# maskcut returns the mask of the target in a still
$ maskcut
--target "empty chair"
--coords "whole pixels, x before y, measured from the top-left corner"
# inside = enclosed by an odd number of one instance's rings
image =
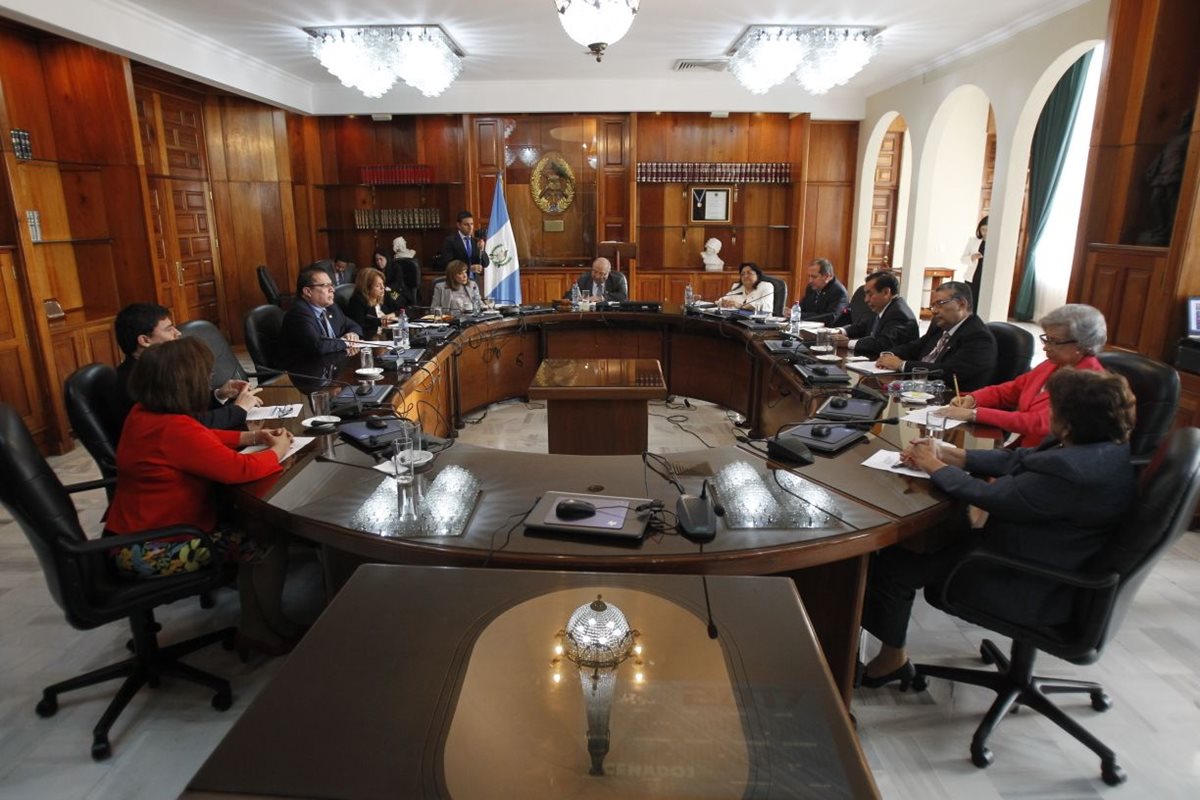
[[[1005,322],[993,322],[987,323],[997,343],[997,358],[995,370],[991,383],[996,384],[1005,383],[1030,370],[1035,344],[1034,335],[1022,327]]]
[[[387,285],[400,295],[400,304],[405,307],[419,304],[421,281],[421,269],[418,262],[411,258],[400,258],[389,264],[388,273],[385,277]]]
[[[1140,476],[1138,502],[1127,523],[1090,564],[1086,574],[1066,572],[978,550],[966,557],[939,587],[926,587],[926,597],[932,604],[952,614],[1013,639],[1010,654],[1007,658],[992,641],[984,639],[980,650],[984,662],[997,666],[995,671],[917,664],[914,686],[923,689],[926,675],[993,689],[998,696],[974,734],[970,748],[972,762],[984,768],[994,760],[986,740],[1014,704],[1025,705],[1048,718],[1101,757],[1102,779],[1112,786],[1126,780],[1113,751],[1048,699],[1047,694],[1088,693],[1092,709],[1104,711],[1111,707],[1111,700],[1098,683],[1034,676],[1033,667],[1038,650],[1079,665],[1094,663],[1117,631],[1134,596],[1154,564],[1189,527],[1200,492],[1200,428],[1178,429],[1159,447],[1153,459]],[[958,599],[958,589],[971,583],[974,571],[981,568],[1006,574],[1038,577],[1074,597],[1072,617],[1063,626],[1028,626],[1008,621],[994,603],[985,610]]]
[[[787,281],[764,274],[763,280],[769,283],[774,287],[773,292],[772,315],[777,316],[783,316],[787,307],[788,295]]]
[[[213,388],[219,387],[229,380],[245,380],[249,377],[224,336],[216,326],[206,320],[190,320],[176,326],[183,336],[198,338],[208,346],[214,357],[213,375],[211,380]]]
[[[334,290],[334,298],[336,303],[343,313],[347,313],[350,300],[356,290],[354,283],[348,283],[337,286]]]
[[[54,716],[58,708],[58,694],[124,677],[124,682],[93,730],[92,756],[99,761],[112,755],[108,732],[126,705],[144,684],[156,685],[163,676],[182,678],[213,690],[212,707],[222,711],[229,708],[233,698],[228,681],[180,662],[181,657],[215,642],[230,639],[234,631],[230,627],[165,647],[158,646],[155,607],[219,587],[223,576],[217,559],[192,571],[148,581],[123,580],[114,574],[106,555],[113,545],[112,539],[88,539],[82,529],[69,492],[95,487],[94,483],[65,488],[40,453],[15,409],[0,403],[0,500],[26,535],[44,573],[49,591],[71,626],[84,631],[127,618],[133,635],[131,658],[46,687],[35,711],[42,717]],[[182,533],[209,538],[194,528],[179,527],[125,536],[121,541],[131,544]]]
[[[259,265],[256,269],[256,273],[259,286],[263,293],[267,303],[281,307],[286,304],[285,296],[281,294],[275,281],[268,268],[264,265]]]
[[[1130,449],[1136,463],[1145,464],[1171,428],[1178,408],[1181,386],[1179,375],[1171,366],[1132,352],[1114,350],[1101,352],[1097,356],[1104,368],[1126,378],[1136,399],[1137,417],[1135,426],[1130,438]]]
[[[125,405],[119,395],[121,391],[116,370],[107,364],[93,363],[84,366],[72,373],[65,382],[64,399],[68,416],[74,433],[96,463],[103,477],[115,481],[117,473],[115,452],[124,420]],[[114,484],[110,483],[104,487],[111,501],[114,489]]]
[[[248,352],[260,376],[266,373],[282,371],[282,366],[279,351],[279,343],[282,325],[285,312],[276,305],[261,305],[251,310],[247,315],[245,322],[245,340]]]

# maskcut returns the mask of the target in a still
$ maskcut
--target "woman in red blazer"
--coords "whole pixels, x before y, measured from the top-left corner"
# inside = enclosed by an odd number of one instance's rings
[[[206,429],[194,416],[208,407],[213,354],[198,338],[183,338],[150,348],[140,357],[128,383],[131,396],[137,401],[127,419],[116,451],[118,478],[115,495],[106,518],[105,535],[115,536],[175,525],[191,525],[211,535],[221,559],[240,562],[238,581],[241,615],[237,645],[242,652],[252,649],[269,654],[288,652],[298,628],[282,614],[281,599],[286,563],[286,546],[267,546],[231,529],[218,519],[217,485],[251,482],[278,472],[293,437],[284,430],[233,431]],[[147,579],[196,569],[213,557],[200,539],[182,535],[141,545],[115,546],[109,554],[118,572],[131,578]],[[268,449],[249,454],[239,453],[236,448],[254,443],[265,444]]]

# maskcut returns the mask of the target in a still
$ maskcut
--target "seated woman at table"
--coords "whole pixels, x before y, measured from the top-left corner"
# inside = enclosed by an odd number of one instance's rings
[[[887,548],[872,558],[862,626],[882,642],[882,650],[864,669],[861,684],[872,689],[898,680],[904,690],[916,673],[906,654],[906,632],[917,588],[940,585],[957,562],[977,548],[1058,569],[1081,570],[1117,532],[1136,501],[1136,481],[1127,441],[1134,424],[1135,402],[1124,377],[1106,372],[1060,369],[1047,382],[1051,438],[1035,448],[966,451],[924,439],[916,440],[901,456],[902,463],[930,474],[933,485],[952,497],[988,513],[982,528],[957,531],[954,543],[935,553],[917,553],[898,545]],[[965,600],[1020,624],[1055,625],[1068,621],[1073,599],[1068,589],[1012,572],[971,568],[954,579],[951,598]]]
[[[1038,321],[1045,331],[1040,337],[1047,359],[1035,368],[1011,381],[982,388],[953,399],[949,406],[937,412],[953,419],[977,422],[1020,434],[1019,446],[1030,447],[1038,445],[1049,431],[1048,409],[1049,402],[1044,388],[1050,376],[1062,367],[1072,367],[1079,370],[1104,371],[1095,354],[1105,345],[1107,332],[1105,320],[1100,311],[1088,305],[1068,304],[1050,312]]]
[[[373,339],[381,327],[395,321],[399,306],[393,292],[386,287],[384,273],[376,269],[369,267],[359,270],[355,280],[355,291],[347,304],[346,315],[363,329],[364,338]]]
[[[445,313],[457,314],[473,312],[476,303],[481,301],[479,289],[475,281],[469,279],[467,263],[455,259],[447,265],[445,272],[445,282],[436,286],[430,307],[445,309]]]
[[[110,556],[117,573],[132,579],[149,579],[193,570],[214,558],[238,563],[240,619],[236,645],[242,654],[251,649],[272,656],[289,652],[300,629],[283,615],[281,601],[287,551],[282,541],[270,546],[249,538],[218,517],[218,485],[248,483],[278,473],[293,436],[283,429],[238,432],[205,428],[194,416],[208,407],[213,354],[198,338],[186,337],[146,349],[130,377],[129,391],[137,402],[126,419],[116,453],[118,479],[114,498],[106,516],[104,535],[115,538]],[[178,525],[192,526],[208,534],[217,549],[214,555],[198,537],[182,535],[122,547],[121,535]],[[251,444],[265,444],[268,449],[249,454],[239,453],[235,448]]]
[[[718,306],[761,312],[769,314],[773,307],[774,285],[764,280],[762,270],[753,262],[746,262],[740,265],[740,280],[718,302]]]

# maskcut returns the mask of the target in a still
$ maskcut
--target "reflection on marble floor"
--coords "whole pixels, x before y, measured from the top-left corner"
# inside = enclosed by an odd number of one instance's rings
[[[1130,782],[1111,790],[1099,781],[1099,762],[1090,752],[1037,715],[1024,711],[1005,720],[991,741],[996,764],[980,771],[968,762],[969,738],[992,697],[981,690],[934,681],[925,693],[900,693],[893,688],[857,691],[854,704],[863,748],[885,798],[921,800],[971,798],[1195,798],[1200,792],[1200,534],[1187,534],[1145,583],[1118,636],[1098,664],[1084,668],[1042,657],[1039,673],[1102,681],[1116,705],[1104,715],[1092,711],[1085,698],[1063,700],[1062,705],[1116,750]],[[224,714],[211,710],[208,695],[199,688],[168,681],[161,690],[140,692],[113,729],[114,758],[100,765],[90,759],[91,728],[111,697],[112,683],[63,696],[57,717],[38,719],[33,710],[43,685],[124,657],[125,630],[119,624],[81,633],[70,628],[48,594],[42,574],[22,534],[0,510],[0,800],[175,798],[238,716],[283,663],[257,659],[246,665],[217,646],[194,655],[194,664],[226,676],[234,685],[235,706]],[[652,415],[675,416],[678,426],[658,416],[651,418],[650,446],[656,450],[689,450],[703,447],[693,434],[712,445],[733,444],[735,432],[725,410],[692,400],[690,408],[650,407]],[[909,645],[922,661],[974,665],[981,632],[918,601]],[[545,411],[514,402],[492,407],[484,420],[461,431],[460,442],[534,451],[545,450]],[[159,613],[166,642],[236,623],[235,593],[225,590],[217,594],[217,608],[204,612],[194,600],[176,603]],[[320,602],[320,573],[314,561],[298,558],[288,579],[288,610],[303,619],[316,613]],[[51,461],[66,483],[98,476],[89,458],[81,449]],[[102,492],[78,497],[86,531],[96,531],[103,506]]]

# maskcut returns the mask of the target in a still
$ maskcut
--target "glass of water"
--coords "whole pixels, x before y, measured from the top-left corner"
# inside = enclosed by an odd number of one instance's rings
[[[360,367],[363,369],[373,369],[374,365],[373,348],[369,346],[363,346],[360,351]]]
[[[933,413],[931,409],[926,416],[926,436],[934,442],[935,450],[940,450],[944,445],[947,429],[948,417],[938,414]]]
[[[403,486],[411,484],[414,476],[414,456],[413,429],[408,426],[401,426],[392,442],[392,464],[396,479],[398,484]]]

